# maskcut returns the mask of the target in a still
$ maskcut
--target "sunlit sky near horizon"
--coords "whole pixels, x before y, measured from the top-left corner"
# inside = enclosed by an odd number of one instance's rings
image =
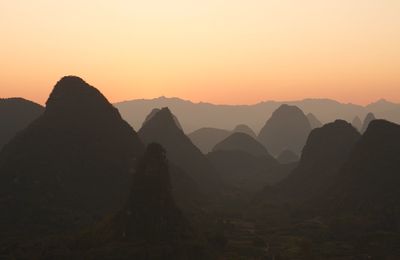
[[[25,0],[0,0],[0,97],[21,96],[43,104],[55,83],[64,75],[77,75],[102,91],[112,102],[140,98],[154,98],[162,95],[222,104],[249,104],[264,100],[290,100],[308,98],[329,98],[344,102],[366,104],[382,98],[400,103],[400,0],[394,0],[216,0],[152,0],[140,1],[116,0],[112,1],[90,0],[83,1]]]

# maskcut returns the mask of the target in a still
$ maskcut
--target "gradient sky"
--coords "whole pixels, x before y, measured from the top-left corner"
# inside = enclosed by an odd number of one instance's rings
[[[332,98],[340,101],[366,104],[382,97],[400,103],[400,0],[394,0],[167,0],[115,0],[111,1],[91,0],[56,1],[52,0],[0,0],[0,97],[21,96],[43,104],[57,80],[64,75],[78,75],[99,89],[113,102],[138,98],[151,98],[161,96],[175,96],[196,101],[236,104],[254,103],[263,100],[287,100],[307,98]]]

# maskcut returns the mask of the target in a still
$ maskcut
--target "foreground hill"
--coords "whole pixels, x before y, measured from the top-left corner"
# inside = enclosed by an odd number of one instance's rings
[[[287,178],[278,185],[277,189],[287,200],[306,201],[319,196],[330,186],[342,166],[349,157],[351,151],[361,136],[353,126],[345,121],[341,120],[336,120],[335,122],[324,125],[323,127],[314,129],[311,133],[304,148],[299,164]]]
[[[192,231],[186,219],[175,203],[172,193],[168,162],[165,150],[158,144],[153,143],[148,145],[147,149],[143,157],[139,161],[133,177],[133,181],[128,200],[125,206],[112,219],[102,230],[102,234],[109,240],[124,241],[148,242],[151,243],[164,241],[172,245],[177,240],[181,240],[190,237]]]
[[[400,222],[399,207],[400,189],[399,191],[400,179],[400,126],[396,124],[383,120],[374,120],[369,125],[369,127],[355,147],[338,175],[332,188],[324,199],[327,201],[323,204],[332,206],[335,212],[342,212],[367,218],[370,217],[370,221],[377,221],[381,227],[385,227],[392,231],[400,231],[399,226]]]
[[[8,213],[1,218],[1,225],[4,231],[6,227],[18,232],[29,232],[33,236],[35,229],[54,232],[58,230],[77,225],[82,221],[83,216],[90,218],[94,215],[100,215],[120,207],[128,194],[131,173],[136,158],[142,154],[144,148],[135,131],[123,120],[118,112],[97,89],[89,85],[78,77],[69,76],[61,79],[55,86],[46,104],[46,108],[43,114],[15,137],[3,150],[0,154],[0,209]]]
[[[21,98],[10,98],[8,99],[0,99],[0,149],[14,137],[18,132],[22,130],[26,127],[34,120],[40,116],[43,112],[44,108],[38,104]]]

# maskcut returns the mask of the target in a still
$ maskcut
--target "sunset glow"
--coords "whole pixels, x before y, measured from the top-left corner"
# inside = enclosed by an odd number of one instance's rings
[[[0,0],[0,97],[21,96],[43,104],[57,80],[65,75],[77,75],[98,88],[113,102],[130,99],[174,96],[195,101],[231,104],[248,104],[266,100],[289,100],[307,98],[332,98],[340,101],[364,104],[383,98],[400,103],[400,0],[230,0],[213,0],[193,1],[189,0],[105,1],[96,0],[79,1],[75,0],[63,1],[40,0],[34,1]]]

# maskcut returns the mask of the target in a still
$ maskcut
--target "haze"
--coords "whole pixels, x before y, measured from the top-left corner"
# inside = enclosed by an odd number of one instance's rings
[[[29,1],[11,1],[1,0],[0,5],[0,30],[1,34],[0,63],[0,97],[22,96],[43,104],[54,84],[62,75],[75,74],[87,79],[98,88],[113,102],[137,98],[150,98],[162,95],[179,97],[196,101],[233,104],[246,104],[264,100],[287,100],[314,97],[327,97],[341,101],[365,104],[380,98],[387,98],[396,102],[400,101],[400,48],[400,0],[304,0],[275,0],[223,1],[219,0],[185,1],[176,0],[166,1],[157,0],[139,1],[51,1],[47,0]]]

